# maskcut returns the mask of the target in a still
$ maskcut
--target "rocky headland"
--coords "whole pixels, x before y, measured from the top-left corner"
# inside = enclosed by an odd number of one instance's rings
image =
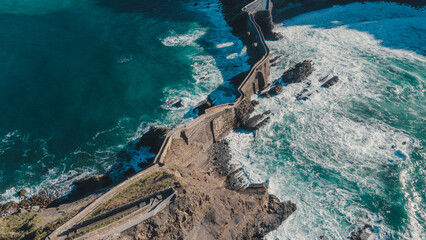
[[[112,238],[135,239],[261,239],[268,233],[278,228],[297,209],[295,204],[288,201],[283,202],[269,192],[266,183],[251,183],[245,176],[244,169],[236,168],[229,163],[232,158],[228,143],[223,140],[232,129],[243,129],[247,131],[255,131],[265,125],[269,120],[270,111],[252,116],[257,102],[250,99],[254,93],[267,98],[283,93],[287,84],[300,83],[306,84],[306,88],[295,97],[296,101],[306,100],[314,93],[307,88],[311,84],[307,79],[315,69],[313,62],[306,60],[286,70],[281,78],[272,83],[268,83],[270,67],[280,56],[271,59],[264,38],[272,40],[281,37],[273,32],[273,22],[278,22],[304,12],[356,1],[312,0],[274,0],[270,1],[258,0],[222,0],[224,16],[233,31],[247,46],[251,67],[250,71],[239,74],[230,80],[236,87],[239,95],[234,103],[214,106],[208,98],[193,109],[200,116],[192,122],[172,130],[162,127],[153,127],[134,144],[135,150],[146,145],[156,157],[138,166],[145,170],[137,173],[132,169],[124,172],[124,181],[120,183],[113,182],[108,174],[86,177],[74,183],[74,189],[66,198],[56,199],[44,192],[30,198],[25,197],[25,190],[18,193],[25,199],[18,203],[11,202],[1,206],[0,231],[0,239],[108,239]],[[340,83],[338,76],[326,76],[318,80],[322,88],[328,88]],[[352,239],[361,239],[371,229],[367,226],[348,237]],[[396,1],[424,7],[425,1]],[[127,152],[120,152],[118,158],[128,159]],[[184,103],[177,101],[170,106],[179,107]]]

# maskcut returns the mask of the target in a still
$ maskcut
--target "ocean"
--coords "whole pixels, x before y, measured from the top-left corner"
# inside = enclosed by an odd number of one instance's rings
[[[0,105],[0,203],[20,199],[15,193],[21,189],[26,189],[29,196],[45,189],[60,197],[71,189],[73,181],[88,175],[108,172],[116,162],[118,153],[123,149],[131,152],[132,160],[124,162],[125,167],[134,167],[139,170],[137,164],[152,156],[144,147],[140,152],[132,151],[132,145],[150,126],[161,125],[171,128],[190,121],[196,117],[192,110],[196,104],[210,95],[216,104],[233,101],[235,97],[231,85],[225,81],[237,74],[248,69],[246,49],[238,38],[233,35],[222,15],[219,2],[214,0],[194,4],[194,1],[77,0],[56,1],[50,0],[33,1],[21,0],[6,0],[0,6]],[[182,100],[184,106],[180,108],[171,107],[172,102]]]
[[[144,147],[139,151],[132,150],[133,143],[151,126],[162,125],[172,128],[190,121],[197,116],[191,111],[198,102],[210,96],[217,105],[235,100],[233,88],[226,80],[248,69],[246,49],[223,19],[218,0],[197,1],[97,0],[32,1],[22,0],[4,0],[0,6],[0,133],[0,203],[20,199],[15,193],[24,188],[32,195],[43,189],[48,189],[60,196],[68,192],[73,181],[84,176],[110,171],[116,162],[118,153],[123,150],[131,152],[132,158],[123,165],[139,170],[137,164],[152,156]],[[311,86],[302,83],[288,85],[280,95],[269,98],[254,97],[260,102],[256,110],[259,114],[269,109],[273,114],[268,124],[256,132],[233,131],[227,138],[230,143],[234,164],[241,165],[250,182],[267,182],[270,192],[282,200],[296,203],[298,210],[265,239],[347,239],[352,231],[371,224],[371,239],[426,239],[426,158],[425,143],[426,15],[425,11],[397,4],[376,2],[362,4],[358,3],[306,13],[276,25],[275,30],[283,36],[279,41],[267,41],[273,57],[280,56],[278,63],[271,68],[271,81],[275,81],[291,66],[306,59],[313,60],[315,71],[309,78]],[[340,81],[330,88],[321,88],[318,79],[328,75],[339,77]],[[305,88],[312,94],[307,101],[296,101],[295,96]],[[180,108],[171,107],[172,102],[182,99],[184,107]]]
[[[242,166],[251,182],[267,182],[271,193],[275,194],[282,200],[295,202],[298,209],[279,229],[269,234],[266,239],[347,239],[351,233],[370,224],[370,239],[426,239],[426,127],[426,103],[425,99],[426,69],[426,11],[390,3],[356,3],[303,14],[276,26],[275,30],[285,36],[280,41],[267,41],[273,58],[280,55],[277,66],[272,66],[270,82],[279,79],[284,71],[296,63],[308,59],[313,61],[315,70],[308,80],[313,84],[309,87],[304,83],[287,85],[280,95],[270,98],[260,98],[256,113],[272,110],[271,122],[254,133],[234,131],[229,137],[234,163]],[[339,83],[329,88],[321,88],[318,80],[328,75],[340,77]],[[296,101],[296,95],[306,87],[311,95],[307,101]]]

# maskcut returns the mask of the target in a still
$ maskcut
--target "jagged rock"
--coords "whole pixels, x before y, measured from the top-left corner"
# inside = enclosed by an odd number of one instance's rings
[[[364,227],[361,228],[356,231],[353,231],[350,236],[349,239],[354,240],[365,240],[369,239],[370,236],[373,230],[372,226],[368,224],[365,224]]]
[[[36,212],[40,211],[40,206],[32,206],[31,208],[31,212]]]
[[[150,130],[143,135],[140,140],[136,145],[136,149],[140,149],[140,147],[145,146],[150,147],[150,152],[157,154],[161,147],[169,131],[170,130],[166,127],[160,127],[154,126],[150,128]]]
[[[180,108],[184,106],[183,104],[183,100],[181,99],[179,100],[178,100],[172,103],[171,106],[176,108]]]
[[[14,202],[8,202],[1,207],[2,216],[9,216],[17,212],[18,208],[18,204]]]
[[[269,110],[265,112],[264,113],[256,115],[250,118],[246,118],[240,123],[240,127],[245,130],[249,131],[253,131],[257,130],[261,127],[265,125],[270,119],[269,115],[270,115],[271,112]]]
[[[281,58],[281,56],[275,56],[274,58],[270,59],[270,62],[271,64],[276,62],[277,60]]]
[[[27,200],[25,199],[18,203],[19,208],[26,208],[30,206],[30,202]]]
[[[246,188],[249,184],[249,182],[245,176],[244,170],[242,168],[238,168],[238,169],[228,174],[227,179],[227,188],[233,190],[238,190]]]
[[[18,191],[17,195],[20,197],[24,197],[26,194],[26,190],[22,189],[23,190]]]
[[[283,87],[281,83],[277,82],[276,83],[271,86],[271,87],[260,93],[261,96],[264,97],[268,98],[275,95],[279,95],[283,90]]]
[[[235,109],[237,118],[240,121],[238,122],[242,122],[243,119],[245,119],[255,110],[254,107],[248,99],[239,104]]]
[[[33,205],[46,206],[51,203],[54,199],[54,197],[48,194],[44,191],[42,191],[36,195],[34,195],[29,199],[30,205]]]
[[[284,83],[289,83],[287,84],[294,83],[299,83],[306,79],[307,77],[311,75],[314,69],[312,65],[312,61],[310,60],[305,60],[304,62],[298,63],[285,72],[282,77]]]
[[[339,80],[338,76],[335,76],[333,77],[325,82],[325,83],[320,86],[326,88],[327,88],[332,86],[338,82]]]
[[[230,173],[230,169],[229,162],[232,158],[230,151],[229,143],[225,140],[222,140],[211,145],[208,152],[209,156],[209,161],[212,165],[215,171],[216,172],[221,176],[226,176]]]
[[[92,192],[98,189],[106,187],[112,184],[112,181],[110,177],[102,174],[98,174],[100,175],[91,176],[87,176],[73,183],[73,184],[76,188],[73,190],[72,195],[74,197],[83,195],[87,193]]]
[[[204,100],[197,104],[198,105],[194,108],[193,112],[196,113],[198,112],[198,116],[199,116],[205,113],[206,109],[207,109],[213,106],[214,105],[210,102],[212,101],[206,100]]]
[[[253,107],[254,105],[254,107],[258,105],[260,102],[256,100],[252,100],[251,103]]]

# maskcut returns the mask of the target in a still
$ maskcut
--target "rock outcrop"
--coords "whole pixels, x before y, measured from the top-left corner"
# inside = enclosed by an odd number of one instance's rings
[[[278,95],[283,92],[283,87],[281,83],[277,81],[273,84],[273,85],[268,88],[264,90],[259,94],[263,97],[264,97],[268,98],[273,96]]]
[[[286,218],[296,210],[295,204],[288,202],[282,202],[275,196],[268,193],[266,184],[253,184],[234,190],[229,185],[229,180],[233,168],[229,166],[230,158],[229,147],[226,142],[221,141],[213,144],[208,152],[208,159],[207,163],[197,157],[189,164],[184,160],[180,163],[188,166],[177,170],[176,179],[180,183],[180,187],[176,189],[177,196],[174,202],[153,217],[122,233],[120,237],[127,239],[201,239],[205,240],[222,239],[261,239],[268,233],[278,228]],[[221,188],[224,184],[228,188]]]
[[[98,175],[85,177],[73,183],[75,187],[75,188],[70,195],[70,197],[78,197],[90,192],[106,187],[112,184],[112,181],[110,177],[106,175],[100,174]]]
[[[240,128],[241,128],[248,131],[255,131],[257,130],[266,124],[270,120],[270,116],[268,116],[272,113],[269,111],[265,111],[267,112],[250,117],[248,117],[244,118],[240,124]]]
[[[150,147],[150,152],[157,154],[167,135],[169,131],[170,130],[166,127],[162,127],[154,126],[149,129],[149,131],[144,134],[136,145],[137,150],[143,146]]]
[[[198,116],[199,116],[205,113],[206,109],[211,108],[213,106],[212,102],[208,99],[206,100],[204,100],[197,104],[193,111],[193,112],[198,114]]]
[[[314,70],[311,60],[305,60],[304,62],[298,63],[285,72],[282,76],[282,78],[283,82],[288,84],[295,83],[299,83],[303,81],[309,76],[311,75]]]
[[[335,76],[331,78],[326,81],[324,81],[326,82],[322,84],[321,87],[328,88],[336,84],[339,80],[340,79],[336,76]]]

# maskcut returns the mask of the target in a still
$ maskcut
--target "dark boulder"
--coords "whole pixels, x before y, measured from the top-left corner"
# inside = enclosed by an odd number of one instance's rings
[[[17,195],[20,197],[24,197],[26,194],[26,190],[22,189],[23,190],[18,191]]]
[[[161,147],[166,137],[170,130],[166,127],[162,127],[154,126],[150,128],[150,130],[143,135],[140,140],[136,145],[136,148],[139,149],[143,146],[151,147],[150,148],[150,152],[157,154]]]
[[[178,100],[172,103],[171,106],[176,108],[180,108],[184,106],[183,104],[183,100],[181,99],[179,100]]]
[[[42,191],[35,195],[34,195],[29,199],[30,205],[34,206],[34,205],[46,207],[47,206],[56,199],[55,198],[52,194],[50,194],[45,191]]]
[[[268,98],[272,96],[278,95],[283,92],[283,87],[281,83],[277,82],[274,84],[269,88],[265,90],[260,93],[261,96],[264,97]]]
[[[364,226],[356,231],[354,231],[352,232],[350,237],[348,238],[351,240],[365,240],[369,239],[370,235],[372,234],[373,230],[372,226],[368,224],[365,224]]]
[[[256,100],[252,100],[251,103],[251,105],[255,107],[256,106],[257,106],[260,102]]]
[[[254,107],[248,99],[240,103],[236,108],[236,113],[237,119],[241,122],[245,119],[255,110]]]
[[[72,195],[73,197],[82,195],[108,186],[112,184],[112,181],[110,177],[106,175],[100,174],[88,177],[90,176],[87,176],[73,183],[73,184],[76,188],[73,190]]]
[[[210,102],[212,101],[206,100],[204,100],[197,104],[198,105],[194,108],[193,112],[198,114],[198,116],[199,116],[205,113],[206,109],[210,108],[214,105]]]
[[[289,83],[287,84],[294,83],[299,83],[306,79],[307,77],[311,75],[314,70],[311,60],[305,60],[304,62],[298,63],[285,72],[282,76],[284,84],[285,83]]]
[[[18,204],[14,202],[7,202],[6,204],[2,205],[0,210],[1,210],[2,213],[1,216],[8,216],[13,214],[18,211]]]
[[[249,118],[249,117],[246,118],[242,120],[241,124],[240,122],[240,127],[245,130],[249,131],[253,131],[257,130],[266,124],[270,119],[269,114],[270,116],[270,111],[266,111],[266,112],[254,116]]]
[[[325,83],[321,85],[321,87],[328,88],[336,84],[339,80],[338,76],[335,76],[333,77],[325,82]]]

